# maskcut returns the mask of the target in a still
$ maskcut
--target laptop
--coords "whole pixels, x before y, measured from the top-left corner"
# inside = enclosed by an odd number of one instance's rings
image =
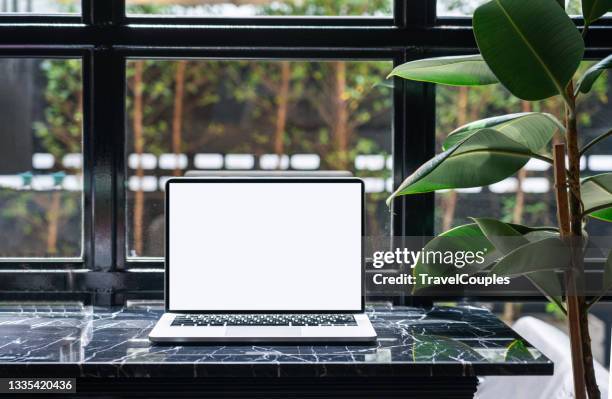
[[[149,335],[152,342],[363,342],[375,340],[376,334],[364,310],[364,257],[363,248],[365,197],[363,180],[355,178],[258,177],[190,178],[170,178],[166,184],[165,297],[165,312]]]

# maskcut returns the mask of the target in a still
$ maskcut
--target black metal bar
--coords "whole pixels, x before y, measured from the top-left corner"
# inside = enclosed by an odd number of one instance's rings
[[[116,205],[114,214],[115,220],[114,226],[115,242],[115,270],[121,270],[125,269],[126,254],[127,246],[126,209],[127,205],[125,184],[126,180],[126,98],[126,58],[118,52],[113,51],[112,60],[116,73],[116,77],[114,80],[115,87],[113,104],[106,104],[106,111],[113,116],[114,132],[113,136],[114,158],[114,165],[113,167],[115,179],[114,184],[114,200]]]
[[[19,302],[23,303],[32,302],[70,302],[77,301],[81,302],[85,305],[94,305],[94,295],[89,292],[79,292],[75,291],[71,292],[43,291],[34,292],[26,291],[0,291],[0,302]]]
[[[93,255],[89,262],[93,270],[104,271],[112,270],[116,264],[117,249],[124,240],[116,231],[117,221],[117,209],[123,206],[117,203],[117,187],[122,185],[123,171],[118,169],[123,148],[122,132],[124,128],[123,109],[125,65],[120,56],[114,54],[113,50],[107,47],[98,47],[93,53],[90,70],[88,72],[91,76],[91,85],[84,90],[96,100],[91,102],[89,111],[91,115],[89,130],[93,135],[92,139],[93,147],[93,223],[94,227],[92,240],[93,244]]]
[[[405,115],[401,116],[396,115],[396,121],[403,124],[404,132],[396,131],[394,138],[394,186],[398,187],[402,181],[435,154],[435,94],[433,85],[424,83],[405,81],[396,78],[395,83],[404,88],[403,99],[401,99],[401,106]],[[432,194],[413,196],[404,196],[397,198],[394,202],[394,209],[393,236],[433,236],[433,220],[434,202]],[[405,60],[408,61],[424,57],[423,53],[417,49],[413,49],[406,54]]]
[[[93,48],[87,45],[73,46],[30,46],[8,45],[4,45],[0,44],[0,56],[14,58],[74,58],[76,57],[81,58],[86,54],[86,50]]]
[[[477,48],[471,27],[410,27],[403,29],[392,27],[337,27],[283,26],[235,26],[230,29],[224,26],[166,25],[156,26],[135,24],[114,26],[100,25],[92,26],[76,24],[65,24],[50,26],[39,24],[0,24],[0,44],[25,45],[89,45],[110,44],[118,46],[165,47],[297,47],[339,48],[344,47],[380,48],[407,47]],[[591,27],[586,40],[587,47],[608,49],[612,48],[610,41],[610,27]]]
[[[405,81],[398,78],[394,78],[394,106],[393,115],[394,115],[392,148],[393,158],[393,166],[392,170],[393,176],[393,187],[397,188],[408,175],[408,171],[405,165],[405,157],[407,137],[406,98],[405,87]],[[405,235],[403,212],[401,201],[395,200],[392,205],[391,210],[391,236],[401,236]],[[406,54],[404,53],[398,59],[394,60],[394,66],[407,62]]]
[[[77,24],[81,23],[82,19],[81,15],[75,14],[60,14],[46,15],[34,14],[30,15],[24,14],[12,14],[8,13],[6,14],[0,14],[0,24],[20,24],[24,23],[33,24]]]
[[[405,162],[404,156],[406,147],[407,128],[405,83],[402,79],[394,78],[393,83],[394,89],[392,139],[392,145],[393,163],[392,167],[393,189],[397,188],[406,177]],[[397,242],[398,237],[404,236],[404,230],[403,225],[404,215],[402,207],[398,208],[398,200],[394,200],[390,206],[391,228],[391,238],[393,247],[401,246],[401,243]],[[394,67],[406,62],[406,52],[402,51],[394,60]],[[393,298],[393,304],[400,305],[406,304],[406,295],[402,294]]]
[[[0,269],[5,270],[12,270],[16,272],[22,271],[24,272],[28,272],[32,270],[78,270],[87,268],[84,260],[74,259],[62,259],[36,260],[25,258],[19,259],[4,260],[0,262]]]
[[[307,16],[262,16],[242,18],[234,17],[193,17],[171,16],[153,16],[149,15],[137,16],[128,14],[125,19],[125,23],[133,25],[139,24],[144,25],[170,24],[175,25],[198,25],[221,26],[312,26],[355,27],[384,26],[394,26],[394,20],[391,16],[387,17],[366,17],[352,16],[348,17],[332,16],[327,17]]]
[[[320,60],[337,60],[341,59],[352,60],[390,60],[403,51],[398,48],[362,48],[352,47],[334,48],[326,47],[314,48],[292,47],[243,47],[235,48],[205,47],[147,47],[115,46],[114,50],[125,57],[146,59],[157,58],[178,58],[217,59],[264,60],[262,59],[307,60],[315,59]]]
[[[157,299],[163,298],[163,270],[142,272],[72,271],[59,271],[41,270],[39,271],[18,272],[12,271],[0,271],[0,300],[15,300],[17,292],[22,300],[41,297],[40,293],[50,293],[54,295],[60,295],[64,299],[79,299],[86,295],[90,295],[92,304],[97,305],[121,305],[124,298],[131,293],[146,292],[148,298],[153,297]]]
[[[83,16],[85,23],[93,25],[104,26],[124,24],[125,16],[125,0],[83,0]]]
[[[394,0],[393,11],[393,22],[395,26],[401,28],[405,28],[407,24],[407,2],[404,0]]]
[[[436,1],[426,0],[411,0],[405,2],[403,6],[405,15],[404,18],[405,26],[409,26],[424,27],[434,25],[436,18]]]
[[[394,188],[398,187],[404,179],[416,169],[415,163],[424,161],[433,155],[425,144],[427,140],[424,132],[416,133],[422,123],[415,116],[420,114],[428,100],[428,85],[404,81],[395,77],[394,104],[393,158],[393,174]],[[418,199],[405,197],[394,200],[392,206],[392,234],[395,246],[404,246],[396,237],[426,235],[428,219],[426,212],[430,211],[426,205],[426,197],[422,196]],[[404,1],[396,1],[397,10],[396,21],[403,35],[410,36],[415,32],[426,31],[435,22],[435,1],[423,0]],[[403,51],[401,59],[396,59],[396,65],[412,60],[418,51],[415,46],[420,44],[414,43]],[[406,305],[421,304],[430,305],[421,299],[411,297],[406,293],[397,296],[399,304]],[[424,111],[421,115],[426,118]],[[419,230],[413,227],[420,226]]]
[[[82,23],[90,25],[93,23],[93,8],[94,8],[93,4],[94,0],[81,0],[81,23]]]
[[[94,243],[96,222],[94,216],[95,193],[94,188],[94,160],[96,156],[94,144],[94,138],[93,123],[94,119],[93,112],[93,108],[94,101],[92,88],[94,83],[92,73],[93,69],[92,60],[92,52],[90,49],[82,58],[82,66],[81,64],[83,91],[83,107],[82,111],[83,117],[82,133],[83,137],[82,141],[83,163],[83,214],[82,233],[83,237],[82,242],[82,257],[85,263],[84,266],[92,269],[95,256]]]
[[[108,120],[103,120],[102,115],[105,111],[102,107],[105,102],[113,100],[108,91],[112,83],[107,73],[95,73],[103,71],[111,72],[109,58],[106,54],[111,50],[107,49],[106,52],[93,52],[87,62],[87,70],[85,74],[89,86],[84,86],[85,98],[91,99],[85,102],[90,106],[84,112],[90,116],[86,120],[88,124],[86,131],[91,135],[89,148],[92,153],[88,167],[92,169],[91,178],[91,186],[93,202],[93,211],[92,215],[94,228],[91,232],[91,255],[87,260],[91,270],[111,270],[114,258],[114,217],[113,188],[114,176],[112,150],[111,129],[103,129],[104,123],[108,124]],[[101,107],[102,114],[97,113]]]
[[[400,108],[396,108],[395,122],[402,127],[394,130],[394,170],[394,187],[398,188],[402,181],[433,156],[435,152],[435,95],[433,85],[417,82],[406,81],[396,78],[395,83],[401,90],[396,90],[397,102]],[[433,236],[433,230],[435,199],[433,193],[415,196],[402,196],[394,200],[393,207],[392,236]],[[405,297],[406,304],[430,306],[432,301],[425,297]],[[415,48],[407,51],[404,58],[404,62],[424,57],[422,52]]]
[[[85,191],[91,194],[91,212],[85,215],[91,219],[92,228],[85,231],[85,243],[89,242],[88,248],[91,253],[86,258],[89,268],[96,271],[110,271],[123,264],[124,253],[121,249],[125,240],[119,229],[123,227],[121,220],[123,205],[123,170],[124,104],[125,92],[124,88],[125,72],[124,58],[113,50],[114,40],[111,32],[124,21],[125,0],[82,0],[83,22],[87,25],[74,28],[85,32],[91,32],[93,48],[86,62],[85,76],[87,77],[84,87],[88,116],[86,125],[85,158],[87,167],[91,172],[86,181],[91,186]]]
[[[378,48],[414,46],[476,47],[470,27],[462,27],[451,29],[438,28],[418,29],[400,29],[391,27],[343,28],[321,27],[241,27],[197,26],[166,25],[162,26],[130,25],[111,28],[81,25],[56,25],[51,27],[37,24],[0,24],[0,44],[29,45],[79,45],[110,43],[118,46],[167,47],[254,47],[258,46],[277,47],[347,47],[358,46],[364,48],[373,47]]]

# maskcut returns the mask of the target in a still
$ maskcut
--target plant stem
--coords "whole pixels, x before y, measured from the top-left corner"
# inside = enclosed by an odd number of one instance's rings
[[[573,84],[571,81],[567,88],[567,96],[569,100],[566,116],[566,123],[568,166],[569,201],[572,255],[570,270],[568,274],[568,300],[577,301],[572,308],[568,307],[568,314],[570,321],[570,328],[578,328],[577,334],[581,341],[582,365],[587,392],[590,399],[600,399],[600,393],[595,378],[590,336],[588,326],[588,309],[582,288],[584,269],[582,251],[582,205],[580,189],[580,153],[578,145],[578,135],[574,90]],[[578,324],[574,323],[577,316]],[[573,296],[569,290],[574,290]]]
[[[580,152],[578,148],[578,137],[577,124],[575,112],[575,100],[572,93],[573,89],[573,84],[568,85],[568,95],[570,98],[570,102],[566,117],[567,150],[568,162],[568,178],[569,194],[570,222],[571,234],[577,237],[582,237],[582,226],[580,188]]]
[[[579,299],[581,311],[580,314],[580,323],[582,330],[581,336],[583,343],[583,352],[585,368],[586,385],[589,398],[592,399],[600,399],[601,395],[596,380],[593,362],[594,362],[591,347],[591,341],[588,324],[589,306],[584,295],[580,295]]]
[[[580,308],[576,292],[575,277],[573,271],[573,264],[566,272],[566,287],[567,291],[566,296],[568,322],[572,362],[572,367],[575,397],[577,399],[581,399],[585,398],[585,372],[584,368],[580,321]],[[561,237],[567,242],[572,243],[571,236],[571,220],[570,209],[568,204],[567,173],[565,166],[565,144],[556,144],[553,149],[554,165],[555,190],[557,206],[557,216]],[[573,255],[571,261],[573,263]]]

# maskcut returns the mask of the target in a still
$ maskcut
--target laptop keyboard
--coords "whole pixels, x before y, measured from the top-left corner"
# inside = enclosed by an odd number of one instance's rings
[[[356,326],[357,324],[353,315],[347,314],[208,314],[204,315],[188,314],[183,315],[177,315],[170,326]]]

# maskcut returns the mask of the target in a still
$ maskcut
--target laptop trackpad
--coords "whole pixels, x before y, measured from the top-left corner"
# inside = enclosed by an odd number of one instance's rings
[[[226,327],[226,332],[225,336],[230,337],[297,337],[301,336],[301,327],[283,327],[279,326],[271,327],[264,326],[248,327],[237,326],[235,327]]]

